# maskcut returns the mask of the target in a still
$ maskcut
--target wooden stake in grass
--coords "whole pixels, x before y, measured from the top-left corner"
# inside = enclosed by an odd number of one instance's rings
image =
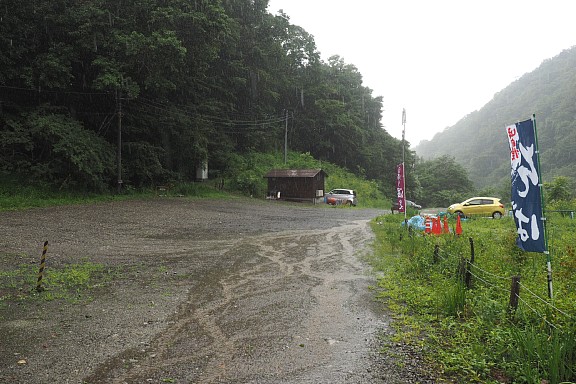
[[[470,236],[469,240],[471,249],[471,255],[469,265],[470,263],[470,267],[466,266],[465,279],[465,283],[467,288],[471,288],[472,284],[472,275],[471,268],[473,265],[475,261],[475,257],[474,244],[473,240]]]
[[[514,313],[517,310],[518,306],[520,291],[520,281],[521,277],[519,276],[513,276],[512,279],[511,288],[510,293],[509,308],[510,313]]]
[[[45,241],[44,244],[41,260],[37,281],[36,291],[40,292],[44,290],[42,286],[42,282],[43,274],[45,267],[45,262],[46,254],[48,246],[48,241]]]

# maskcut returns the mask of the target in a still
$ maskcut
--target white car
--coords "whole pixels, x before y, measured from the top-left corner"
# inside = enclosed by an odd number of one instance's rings
[[[356,192],[351,189],[334,189],[326,194],[325,199],[326,203],[332,205],[344,204],[353,206],[357,206],[357,201]]]

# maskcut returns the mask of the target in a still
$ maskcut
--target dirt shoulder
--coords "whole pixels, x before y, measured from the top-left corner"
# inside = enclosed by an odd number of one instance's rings
[[[363,260],[373,239],[367,222],[382,212],[374,210],[332,208],[254,200],[192,200],[177,198],[158,199],[73,206],[0,213],[0,266],[4,272],[22,265],[38,263],[44,240],[49,240],[46,268],[61,269],[73,264],[90,262],[103,267],[99,284],[68,298],[52,300],[26,299],[0,302],[0,382],[23,383],[379,383],[433,382],[421,375],[417,355],[405,360],[377,353],[383,342],[380,336],[390,333],[388,316],[373,300],[369,287],[375,282]],[[20,290],[23,296],[34,294],[30,288],[3,285],[0,289]],[[50,281],[46,281],[47,291],[39,295],[50,294]]]

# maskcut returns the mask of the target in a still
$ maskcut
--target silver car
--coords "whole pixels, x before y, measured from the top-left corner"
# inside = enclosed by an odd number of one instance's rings
[[[345,204],[353,206],[357,206],[357,199],[356,192],[351,189],[334,189],[326,194],[325,200],[327,204],[334,205]]]
[[[416,210],[421,210],[422,208],[422,206],[413,202],[409,200],[406,200],[406,207],[408,208],[412,208]],[[396,201],[392,204],[391,208],[391,212],[394,213],[394,211],[398,211],[399,210],[399,206],[397,202]]]

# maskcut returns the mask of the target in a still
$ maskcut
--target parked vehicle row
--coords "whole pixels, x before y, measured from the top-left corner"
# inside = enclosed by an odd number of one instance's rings
[[[480,216],[490,216],[496,219],[500,218],[505,215],[505,205],[501,203],[501,199],[493,197],[472,197],[460,203],[453,204],[448,207],[447,212],[454,215],[460,215],[461,217]],[[357,195],[355,190],[351,189],[339,189],[332,190],[325,195],[325,203],[332,205],[343,204],[353,206],[357,206]],[[422,206],[410,200],[406,200],[406,208],[421,210]],[[400,210],[397,202],[394,202],[391,207],[392,212]]]

